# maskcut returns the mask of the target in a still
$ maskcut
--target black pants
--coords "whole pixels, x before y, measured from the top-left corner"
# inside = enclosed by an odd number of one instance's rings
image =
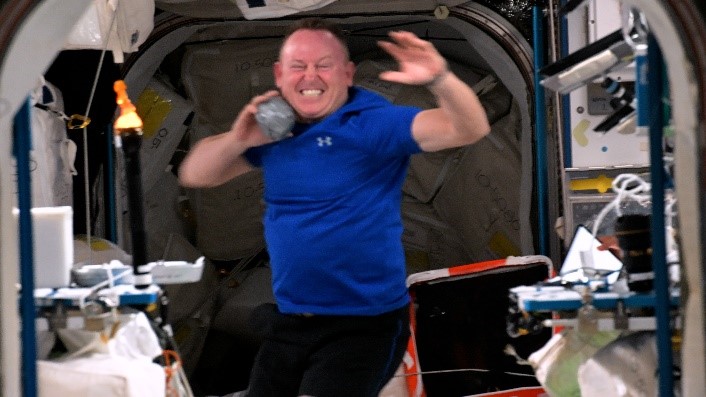
[[[409,311],[407,307],[377,316],[308,316],[281,314],[273,304],[266,304],[257,308],[253,314],[254,325],[264,334],[264,341],[257,355],[251,376],[248,397],[291,397],[302,396],[325,397],[376,397],[398,368],[406,349],[409,336]]]

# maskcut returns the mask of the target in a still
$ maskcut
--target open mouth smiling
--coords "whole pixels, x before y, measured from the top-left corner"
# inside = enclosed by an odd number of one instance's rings
[[[317,89],[305,89],[300,91],[300,93],[304,96],[310,97],[313,96],[318,96],[322,94],[323,92],[323,90]]]

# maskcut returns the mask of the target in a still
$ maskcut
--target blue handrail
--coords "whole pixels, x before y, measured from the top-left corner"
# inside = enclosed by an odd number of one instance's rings
[[[539,84],[540,79],[539,70],[543,67],[545,62],[544,57],[545,46],[544,45],[544,22],[542,9],[537,4],[533,8],[533,33],[534,67],[535,113],[535,162],[538,205],[538,211],[539,255],[548,255],[548,242],[547,185],[547,172],[546,155],[547,151],[546,134],[546,117],[545,92],[544,87]]]
[[[37,391],[36,342],[34,288],[34,264],[31,207],[31,185],[30,166],[31,134],[31,106],[28,99],[15,116],[13,127],[13,152],[16,160],[19,216],[19,246],[21,291],[20,296],[20,308],[22,325],[21,330],[22,362],[22,383],[23,397],[36,397]]]
[[[664,125],[662,96],[663,98],[663,60],[661,51],[656,40],[650,34],[646,59],[647,75],[645,80],[649,82],[645,95],[646,104],[638,103],[638,108],[645,108],[649,124],[652,209],[651,225],[652,261],[654,275],[656,330],[658,361],[659,385],[659,397],[672,397],[674,392],[672,346],[671,341],[670,312],[671,307],[670,300],[668,272],[666,262],[665,224],[664,215],[664,190],[665,182],[663,154],[663,131]]]

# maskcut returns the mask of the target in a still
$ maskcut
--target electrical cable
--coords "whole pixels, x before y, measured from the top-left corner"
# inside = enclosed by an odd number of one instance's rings
[[[91,212],[90,189],[90,185],[88,161],[88,140],[87,125],[84,125],[82,130],[83,148],[84,193],[85,207],[85,223],[89,256],[88,263],[93,263],[92,258],[91,237]],[[115,9],[108,29],[104,47],[101,51],[96,72],[84,115],[88,117],[96,91],[99,78],[105,56],[109,45],[110,37],[117,14],[117,9],[120,5],[119,0]]]
[[[635,174],[619,174],[612,182],[612,190],[616,193],[616,197],[604,207],[597,216],[592,229],[592,233],[593,237],[597,237],[598,230],[604,219],[610,211],[615,211],[617,216],[621,216],[620,204],[626,199],[631,199],[642,205],[647,205],[651,199],[650,193],[651,189],[651,184],[647,182],[639,176]]]

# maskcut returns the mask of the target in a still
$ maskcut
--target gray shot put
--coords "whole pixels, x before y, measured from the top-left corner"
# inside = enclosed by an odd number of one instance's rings
[[[281,97],[275,97],[257,106],[259,107],[255,117],[262,131],[273,140],[278,141],[291,136],[291,129],[295,122],[295,115],[290,105]]]

